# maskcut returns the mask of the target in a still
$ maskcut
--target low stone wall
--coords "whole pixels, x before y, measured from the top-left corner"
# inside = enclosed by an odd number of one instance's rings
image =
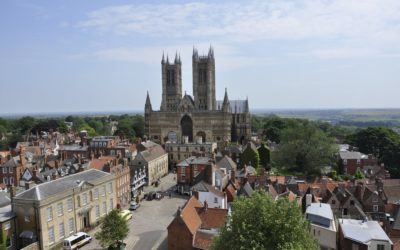
[[[22,250],[39,250],[39,246],[38,242],[35,242],[23,248],[20,249]]]

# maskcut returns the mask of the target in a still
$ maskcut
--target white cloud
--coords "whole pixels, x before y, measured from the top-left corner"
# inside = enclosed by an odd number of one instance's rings
[[[400,2],[396,0],[340,0],[336,1],[322,0],[309,1],[303,0],[299,1],[249,1],[237,3],[201,3],[197,2],[178,4],[146,4],[113,6],[100,9],[88,13],[87,19],[79,23],[80,28],[93,29],[102,32],[109,32],[121,35],[138,34],[145,34],[153,36],[159,36],[168,35],[178,37],[226,36],[237,37],[241,40],[290,39],[372,36],[383,31],[390,34],[397,34],[400,30],[398,24],[400,20]]]

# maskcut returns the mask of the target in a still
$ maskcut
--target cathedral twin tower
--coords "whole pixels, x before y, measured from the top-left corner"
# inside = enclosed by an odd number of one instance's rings
[[[199,56],[197,51],[194,47],[193,52],[192,60],[193,74],[193,85],[194,105],[197,110],[216,110],[215,85],[215,62],[213,49],[211,46],[207,56]],[[161,63],[162,67],[162,84],[163,90],[161,106],[161,111],[176,111],[182,98],[182,76],[181,69],[182,65],[180,57],[176,53],[174,63],[169,62],[168,55],[166,61],[163,54]]]
[[[207,55],[199,55],[197,49],[193,49],[192,63],[193,85],[193,98],[186,94],[182,95],[182,75],[181,71],[182,65],[180,55],[176,54],[173,62],[163,56],[161,61],[162,71],[162,97],[161,106],[159,111],[153,111],[151,104],[149,95],[147,95],[145,107],[145,133],[149,139],[159,143],[164,143],[168,141],[175,143],[195,142],[199,143],[213,141],[221,145],[225,142],[230,141],[242,141],[249,139],[251,131],[250,126],[250,115],[249,111],[248,100],[239,100],[229,101],[226,89],[223,101],[217,101],[215,91],[215,61],[213,48],[211,46]]]

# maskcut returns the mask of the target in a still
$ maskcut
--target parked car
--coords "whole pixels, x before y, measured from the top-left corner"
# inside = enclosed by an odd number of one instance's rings
[[[132,212],[128,210],[123,210],[120,212],[120,216],[126,220],[127,221],[131,219],[132,219]]]
[[[135,210],[139,208],[140,206],[141,205],[137,203],[133,201],[134,202],[131,202],[129,210],[130,209],[131,210]]]
[[[154,199],[155,197],[155,192],[151,191],[153,192],[149,192],[147,195],[146,200],[150,201]]]

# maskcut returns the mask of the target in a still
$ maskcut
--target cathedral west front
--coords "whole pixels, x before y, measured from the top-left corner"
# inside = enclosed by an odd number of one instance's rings
[[[216,142],[220,145],[226,142],[237,142],[241,143],[251,137],[251,128],[249,107],[248,100],[229,100],[227,90],[222,101],[216,99],[215,88],[216,90],[215,77],[215,61],[213,48],[210,47],[207,55],[199,55],[197,49],[193,50],[192,60],[193,92],[193,97],[184,93],[182,96],[182,79],[181,68],[182,64],[180,56],[176,55],[173,62],[163,56],[161,61],[162,77],[162,97],[161,106],[159,111],[153,111],[149,94],[148,92],[145,105],[145,135],[151,140],[158,143],[163,144],[168,141],[181,143],[194,142]]]

